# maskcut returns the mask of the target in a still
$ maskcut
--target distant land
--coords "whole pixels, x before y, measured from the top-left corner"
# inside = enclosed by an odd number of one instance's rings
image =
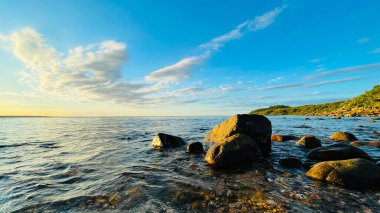
[[[282,105],[277,105],[266,108],[262,108],[253,111],[249,114],[271,115],[291,115],[314,116],[344,116],[348,117],[363,116],[380,116],[380,85],[376,85],[378,86],[374,86],[372,90],[367,91],[363,94],[346,101],[328,103],[324,104],[308,105],[293,107]]]

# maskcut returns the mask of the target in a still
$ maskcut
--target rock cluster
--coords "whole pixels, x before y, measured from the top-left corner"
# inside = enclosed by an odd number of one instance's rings
[[[281,158],[278,162],[282,167],[291,168],[311,168],[306,172],[306,176],[318,180],[350,188],[366,188],[374,186],[380,186],[380,160],[376,164],[373,160],[366,152],[355,146],[367,146],[380,147],[380,141],[364,142],[357,141],[357,138],[352,133],[346,132],[336,132],[329,138],[335,141],[348,141],[352,143],[343,143],[339,142],[328,146],[323,146],[320,140],[314,136],[310,135],[303,136],[296,144],[297,145],[311,150],[307,154],[308,161],[304,163],[297,157],[289,157]],[[265,116],[250,114],[239,114],[231,117],[218,125],[208,132],[204,139],[204,141],[212,143],[205,156],[205,161],[215,168],[227,168],[250,165],[252,162],[256,162],[261,160],[269,155],[271,151],[271,141],[276,141],[281,142],[289,140],[295,140],[296,136],[286,135],[272,135],[272,127],[271,123]],[[159,149],[164,149],[180,147],[187,144],[182,138],[163,133],[159,133],[153,138],[152,147]],[[203,144],[199,141],[186,146],[187,153],[204,153]],[[320,162],[312,166],[315,161]]]
[[[236,162],[243,163],[249,163],[264,157],[268,156],[271,151],[271,136],[272,128],[271,123],[265,116],[249,114],[239,114],[233,116],[212,129],[205,137],[205,141],[214,143],[213,144],[206,154],[206,161],[210,164],[219,167],[227,167]]]

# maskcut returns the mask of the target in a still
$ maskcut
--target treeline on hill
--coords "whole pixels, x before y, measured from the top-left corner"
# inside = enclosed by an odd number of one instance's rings
[[[306,105],[294,107],[291,107],[283,105],[277,105],[266,108],[258,109],[251,112],[251,114],[272,115],[335,115],[333,116],[340,115],[378,115],[380,108],[380,85],[377,85],[371,90],[350,100],[345,101],[322,104],[312,105]]]

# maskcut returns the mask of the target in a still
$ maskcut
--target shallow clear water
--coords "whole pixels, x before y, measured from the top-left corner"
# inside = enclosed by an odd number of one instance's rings
[[[137,212],[236,211],[267,211],[272,210],[297,212],[314,211],[337,211],[380,212],[380,192],[371,190],[363,191],[349,190],[313,181],[305,177],[305,169],[286,169],[278,165],[279,158],[290,156],[299,156],[305,163],[307,150],[297,147],[293,141],[272,144],[273,151],[269,159],[246,168],[227,171],[215,171],[207,166],[204,161],[204,155],[192,155],[185,153],[183,149],[157,151],[151,148],[151,140],[158,131],[182,137],[189,143],[203,140],[204,136],[209,129],[226,119],[226,117],[108,117],[86,118],[0,118],[0,212],[24,211],[37,212],[45,211],[56,212],[85,212],[124,211]],[[301,117],[268,117],[272,122],[274,134],[291,134],[297,136],[312,134],[321,139],[325,145],[333,142],[327,137],[336,131],[351,131],[362,141],[380,141],[377,135],[372,135],[373,131],[380,132],[380,122],[374,123],[365,122],[369,118],[346,118],[335,120],[329,118],[305,120]],[[380,159],[379,147],[360,147],[369,153],[373,158]],[[298,128],[302,125],[306,125],[311,128]]]

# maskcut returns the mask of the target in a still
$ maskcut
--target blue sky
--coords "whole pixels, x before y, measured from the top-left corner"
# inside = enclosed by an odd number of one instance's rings
[[[344,100],[360,94],[380,83],[380,1],[295,1],[175,1],[46,1],[0,1],[0,99],[0,114],[9,115],[223,115],[248,112],[253,109],[277,104],[294,105],[321,103]]]

